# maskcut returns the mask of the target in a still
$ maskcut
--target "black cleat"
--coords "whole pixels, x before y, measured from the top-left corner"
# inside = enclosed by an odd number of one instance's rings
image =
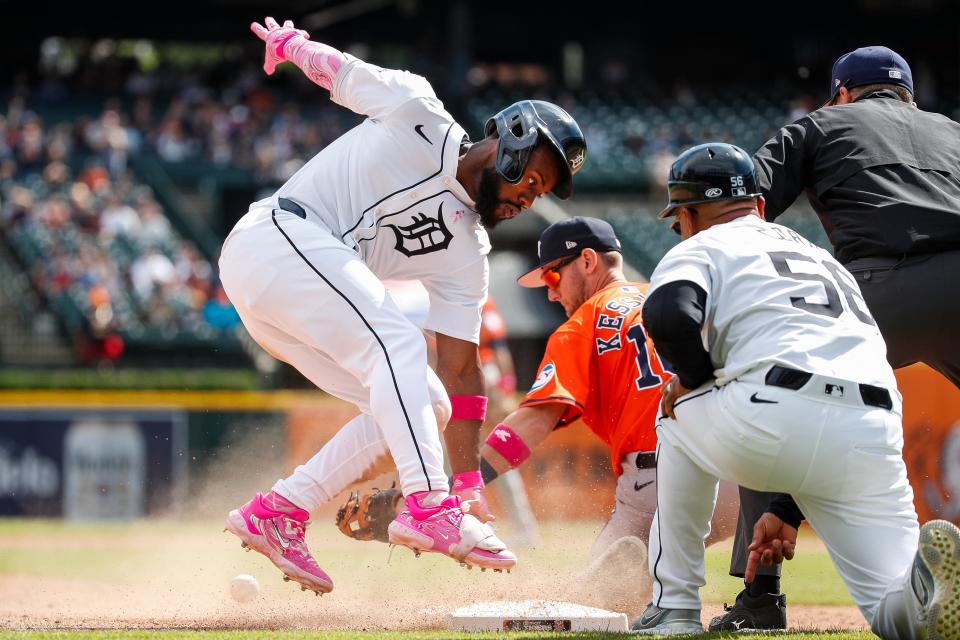
[[[786,608],[786,598],[784,594],[774,594],[768,593],[755,597],[750,596],[745,589],[738,594],[734,605],[724,605],[725,613],[712,619],[707,630],[713,632],[723,631],[734,632],[757,630],[783,630],[787,629]]]

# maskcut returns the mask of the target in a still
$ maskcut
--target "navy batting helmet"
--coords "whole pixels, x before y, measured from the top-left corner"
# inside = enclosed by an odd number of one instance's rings
[[[552,192],[561,199],[568,199],[573,192],[572,177],[582,166],[585,160],[586,144],[584,137],[576,121],[563,109],[549,102],[537,100],[525,100],[513,104],[488,119],[484,127],[484,137],[498,137],[498,142],[495,166],[498,173],[511,184],[517,183],[523,175],[532,152],[542,137],[563,159],[566,170],[560,177]]]
[[[760,196],[754,167],[751,157],[745,151],[734,145],[725,143],[706,143],[694,147],[681,154],[672,164],[668,179],[669,204],[659,214],[659,219],[672,216],[678,207],[724,200],[739,199]]]

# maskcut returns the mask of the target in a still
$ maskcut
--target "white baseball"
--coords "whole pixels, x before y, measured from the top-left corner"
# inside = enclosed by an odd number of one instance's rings
[[[256,598],[259,594],[259,584],[254,576],[247,574],[240,574],[233,579],[230,585],[230,593],[233,599],[244,604]]]

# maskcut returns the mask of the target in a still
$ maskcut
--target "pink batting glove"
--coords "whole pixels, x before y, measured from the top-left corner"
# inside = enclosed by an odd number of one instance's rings
[[[269,75],[273,74],[277,65],[288,60],[285,56],[284,49],[287,42],[292,38],[299,35],[307,39],[311,38],[305,30],[295,28],[291,20],[286,20],[281,27],[273,18],[268,16],[264,19],[265,27],[257,22],[251,23],[250,27],[252,32],[266,44],[265,58],[263,69]]]

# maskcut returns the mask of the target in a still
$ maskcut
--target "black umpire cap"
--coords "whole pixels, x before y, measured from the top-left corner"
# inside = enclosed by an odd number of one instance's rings
[[[883,84],[902,86],[913,95],[914,91],[911,68],[901,55],[885,46],[866,46],[840,56],[834,63],[831,74],[830,96],[827,103],[835,100],[842,86],[850,89],[864,85]]]

